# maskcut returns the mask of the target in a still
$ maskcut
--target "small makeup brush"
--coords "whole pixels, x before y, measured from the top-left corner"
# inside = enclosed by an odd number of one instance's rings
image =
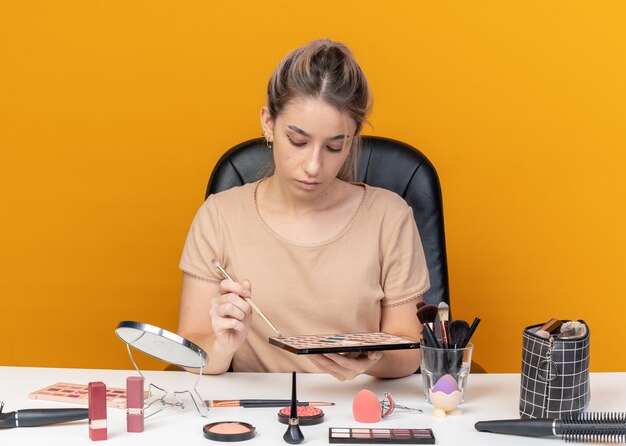
[[[449,323],[448,327],[450,335],[449,343],[452,348],[461,348],[469,332],[470,328],[469,324],[463,320],[454,320]]]
[[[438,307],[431,304],[427,304],[418,309],[417,314],[418,320],[423,324],[428,324],[433,332],[435,328],[434,324],[438,313]]]
[[[282,337],[282,334],[255,304],[249,297],[240,296],[248,303],[250,304],[254,312],[266,322],[271,329],[275,331],[277,337]],[[217,259],[213,259],[211,262],[215,268],[217,268],[225,279],[235,282],[235,281],[225,270]]]
[[[292,444],[297,444],[301,443],[304,439],[304,435],[302,433],[299,425],[299,421],[297,407],[296,376],[296,372],[292,372],[292,390],[290,414],[288,422],[288,426],[287,430],[283,436],[283,438],[287,443]]]
[[[449,321],[449,306],[445,302],[441,302],[438,306],[438,314],[440,323],[440,327],[441,343],[443,348],[448,348],[449,340],[449,329],[448,325]]]
[[[461,345],[461,348],[465,348],[471,339],[476,329],[481,321],[481,319],[479,318],[475,318],[467,334],[465,339]]]

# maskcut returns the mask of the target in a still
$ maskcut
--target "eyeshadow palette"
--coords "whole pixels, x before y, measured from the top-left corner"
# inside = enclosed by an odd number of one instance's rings
[[[31,393],[28,396],[29,399],[34,399],[81,404],[88,405],[88,386],[83,384],[77,384],[60,382]],[[107,387],[106,392],[107,407],[126,409],[126,390],[122,388],[111,388]],[[148,396],[148,392],[144,391],[144,398]]]
[[[337,428],[331,427],[329,430],[329,443],[351,443],[374,444],[435,444],[435,438],[432,429],[426,428],[419,429],[407,428]]]
[[[415,340],[398,336],[383,332],[372,332],[368,333],[348,333],[321,335],[313,335],[270,337],[269,343],[293,353],[300,354],[339,353],[358,352],[363,352],[381,350],[391,350],[419,348],[420,344]]]
[[[350,427],[328,427],[328,443],[353,443],[376,444],[435,444],[435,436],[432,429],[415,429],[409,428],[405,429],[393,428],[388,429],[384,428]]]

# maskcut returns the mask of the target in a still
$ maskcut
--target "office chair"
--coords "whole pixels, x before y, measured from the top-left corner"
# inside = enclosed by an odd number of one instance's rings
[[[368,136],[362,138],[363,146],[356,181],[391,190],[402,196],[412,208],[423,246],[430,277],[431,286],[424,296],[425,301],[436,305],[441,302],[449,303],[449,289],[441,191],[437,173],[427,157],[414,148],[401,142],[385,138]],[[257,138],[239,144],[223,155],[216,165],[210,177],[205,196],[260,179],[264,174],[263,167],[267,165],[271,157],[271,151],[266,147],[264,138]]]

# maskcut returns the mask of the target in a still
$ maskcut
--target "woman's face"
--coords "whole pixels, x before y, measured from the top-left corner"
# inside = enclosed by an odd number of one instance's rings
[[[334,183],[339,172],[348,157],[356,129],[356,123],[349,117],[340,113],[337,109],[320,99],[297,97],[288,103],[273,122],[266,107],[262,110],[261,117],[264,130],[268,133],[273,144],[273,153],[275,165],[275,176],[285,186],[299,196],[309,199],[319,196]]]

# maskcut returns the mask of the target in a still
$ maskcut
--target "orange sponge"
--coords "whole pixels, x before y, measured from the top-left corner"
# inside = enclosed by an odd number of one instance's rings
[[[353,401],[353,415],[356,421],[364,423],[373,423],[381,421],[382,417],[381,406],[377,397],[371,390],[363,389],[357,393]]]

